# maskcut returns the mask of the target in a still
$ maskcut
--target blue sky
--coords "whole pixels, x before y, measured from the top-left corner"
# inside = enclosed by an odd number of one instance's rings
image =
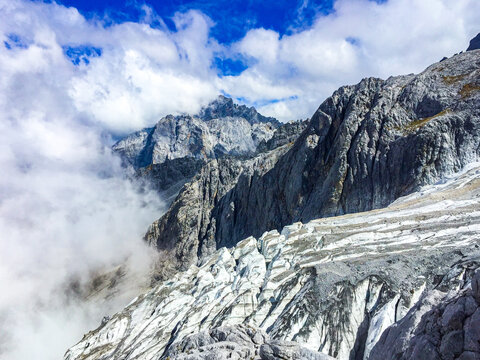
[[[148,0],[148,5],[152,7],[170,29],[175,31],[175,26],[170,18],[177,12],[185,12],[192,9],[200,10],[214,21],[215,25],[211,30],[211,35],[222,44],[227,44],[240,40],[251,28],[262,28],[274,30],[283,35],[304,29],[312,24],[316,16],[327,14],[333,10],[333,0],[266,0],[262,1],[244,0],[219,1],[205,0],[184,1],[180,0]],[[139,21],[143,15],[140,6],[145,2],[137,1],[123,1],[105,0],[101,1],[89,0],[59,0],[62,4],[75,7],[87,17],[92,17],[106,15],[116,22],[129,21]]]
[[[106,0],[102,1],[88,0],[58,0],[57,2],[67,6],[72,6],[78,9],[86,18],[95,19],[103,19],[105,24],[116,24],[129,21],[134,22],[142,21],[145,15],[142,5],[148,5],[163,21],[153,21],[150,25],[156,27],[166,26],[170,31],[178,31],[172,18],[177,13],[184,13],[190,10],[198,10],[210,18],[214,24],[210,30],[210,36],[223,45],[229,45],[242,39],[250,29],[261,28],[275,31],[281,36],[295,33],[309,28],[317,17],[327,15],[333,11],[334,0],[270,0],[260,1],[248,0],[244,1],[240,0],[223,1],[201,0],[188,1],[178,0],[154,0],[146,2],[129,0],[125,1]],[[214,58],[212,65],[220,76],[238,75],[248,67],[249,60],[237,55],[233,58],[227,57],[222,54],[218,54]],[[67,56],[73,55],[71,58],[73,63],[77,65],[82,62],[88,62],[88,54],[96,50],[83,47],[85,54],[79,53],[79,49],[69,50]],[[278,98],[271,101],[277,102]],[[380,2],[384,0],[374,0]]]

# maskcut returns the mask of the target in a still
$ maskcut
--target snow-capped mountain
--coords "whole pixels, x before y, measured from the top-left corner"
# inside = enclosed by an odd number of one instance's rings
[[[112,316],[65,353],[65,360],[156,359],[447,359],[480,359],[480,215],[480,57],[480,50],[472,49],[432,65],[420,74],[392,77],[386,80],[368,78],[353,86],[344,86],[323,102],[309,121],[281,125],[273,119],[260,116],[254,109],[236,105],[223,96],[194,116],[166,116],[154,128],[143,130],[117,143],[113,148],[145,178],[154,166],[161,178],[160,190],[170,189],[173,196],[169,210],[149,227],[145,239],[159,255],[153,287],[133,300],[124,310]]]

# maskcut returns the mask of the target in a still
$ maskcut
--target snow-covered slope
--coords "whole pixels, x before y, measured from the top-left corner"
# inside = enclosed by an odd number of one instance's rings
[[[425,292],[443,281],[453,289],[465,266],[471,266],[480,259],[478,236],[480,229],[480,164],[474,164],[461,173],[409,196],[401,198],[385,209],[310,221],[305,224],[297,223],[284,227],[281,233],[274,231],[266,232],[259,238],[248,237],[231,249],[222,248],[206,259],[201,266],[193,266],[136,298],[123,310],[97,329],[89,333],[66,353],[65,360],[83,359],[153,359],[166,358],[168,350],[189,335],[221,326],[243,324],[262,329],[273,339],[296,341],[311,350],[317,350],[340,359],[365,359],[386,328],[403,317]]]

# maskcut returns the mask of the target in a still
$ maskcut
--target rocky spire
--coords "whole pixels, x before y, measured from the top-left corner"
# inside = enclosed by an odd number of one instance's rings
[[[250,124],[261,123],[270,123],[276,126],[281,124],[274,118],[270,117],[266,117],[258,113],[254,107],[248,107],[244,105],[234,104],[233,99],[220,95],[219,97],[203,108],[197,116],[204,121],[227,117],[238,117],[245,118]]]

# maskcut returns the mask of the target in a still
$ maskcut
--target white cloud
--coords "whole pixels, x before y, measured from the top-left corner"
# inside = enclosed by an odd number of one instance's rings
[[[213,54],[218,48],[218,44],[207,36],[212,23],[206,16],[196,11],[175,15],[174,20],[178,30],[172,33],[165,28],[156,29],[145,23],[135,23],[129,22],[105,27],[99,21],[87,21],[73,8],[66,8],[60,5],[15,1],[0,3],[1,30],[6,41],[6,34],[15,33],[32,44],[26,49],[8,50],[0,46],[3,60],[2,67],[13,71],[44,71],[46,67],[56,64],[55,80],[60,79],[76,110],[109,131],[124,134],[152,124],[162,116],[170,113],[197,112],[201,105],[216,97],[220,90],[214,86],[216,74],[211,65]],[[62,46],[79,46],[83,45],[95,46],[103,51],[101,56],[89,59],[91,64],[76,67],[64,56]],[[146,18],[151,19],[154,15],[151,11]]]
[[[235,96],[255,100],[270,100],[298,96],[295,101],[290,100],[261,107],[261,111],[284,120],[311,116],[321,102],[341,85],[353,84],[368,76],[386,77],[396,75],[419,72],[432,63],[467,48],[468,42],[478,31],[478,15],[480,11],[480,2],[473,0],[450,1],[446,0],[391,0],[381,4],[366,0],[338,0],[335,4],[335,11],[327,16],[319,16],[311,28],[282,37],[274,32],[261,29],[252,29],[235,47],[244,57],[256,59],[248,69],[239,76],[226,78],[222,84],[227,92]]]
[[[76,9],[54,4],[16,0],[0,0],[0,323],[2,329],[9,328],[10,339],[5,345],[0,338],[0,353],[7,346],[6,359],[58,359],[69,345],[80,339],[82,333],[96,326],[101,315],[123,302],[92,305],[74,302],[64,295],[62,286],[74,275],[84,278],[95,269],[108,267],[128,257],[131,267],[142,273],[148,270],[149,256],[140,239],[148,224],[159,216],[161,204],[152,193],[139,194],[134,185],[125,180],[117,159],[110,152],[111,134],[123,134],[154,124],[159,117],[168,113],[195,112],[221,91],[263,104],[259,110],[286,120],[309,117],[324,99],[340,85],[354,83],[366,76],[386,76],[420,71],[431,63],[466,48],[469,38],[476,34],[480,2],[473,0],[391,0],[382,4],[360,0],[337,0],[333,14],[318,17],[311,28],[285,36],[263,29],[253,29],[240,41],[228,47],[222,46],[208,35],[213,22],[197,10],[175,15],[174,20],[178,31],[172,32],[165,27],[151,28],[149,21],[162,22],[150,8],[144,6],[144,22],[119,24],[106,27],[98,20],[86,20]],[[211,65],[216,52],[243,56],[251,66],[239,76],[218,77]],[[85,46],[101,48],[101,56],[89,58],[90,63],[76,66],[64,55],[63,46]],[[13,42],[10,50],[3,46],[4,42]]]
[[[126,179],[118,159],[111,154],[108,131],[115,126],[99,111],[91,117],[76,106],[76,99],[71,96],[75,78],[88,75],[87,67],[77,69],[63,54],[61,38],[68,38],[68,32],[81,43],[91,34],[98,37],[96,26],[85,22],[75,10],[42,3],[0,2],[0,180],[0,326],[3,330],[0,336],[0,359],[11,360],[34,358],[43,360],[60,358],[67,348],[79,340],[84,332],[99,325],[100,318],[125,305],[146,279],[151,263],[151,251],[140,241],[148,225],[163,211],[162,204],[154,193],[138,193],[135,185]],[[86,303],[67,295],[64,287],[74,278],[85,283],[93,272],[111,268],[120,263],[126,263],[133,281],[119,296],[102,303]],[[9,41],[12,33],[18,35],[21,46],[13,44],[10,50],[3,46],[3,41]],[[124,132],[131,124],[125,124],[116,128]],[[115,92],[115,82],[106,91]],[[84,39],[74,33],[84,31]],[[139,70],[134,63],[132,73]],[[118,51],[118,46],[112,46],[112,51]],[[112,108],[118,113],[123,110]]]

